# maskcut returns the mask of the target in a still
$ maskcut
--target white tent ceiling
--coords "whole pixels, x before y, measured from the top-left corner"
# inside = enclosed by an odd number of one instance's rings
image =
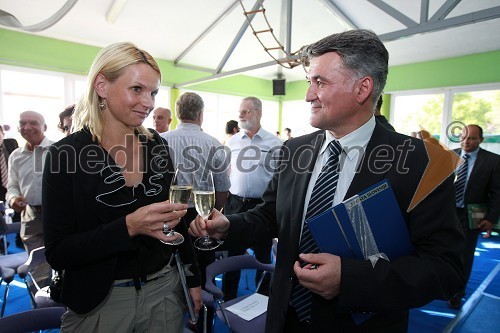
[[[204,68],[208,78],[237,73],[268,79],[273,79],[280,75],[290,81],[303,79],[304,72],[300,65],[292,69],[277,65],[256,38],[248,24],[239,0],[15,0],[0,0],[0,27],[15,29],[12,25],[16,23],[25,27],[35,25],[48,19],[66,4],[75,2],[74,6],[57,22],[50,27],[34,34],[101,47],[120,41],[130,41],[145,49],[158,58],[175,61],[177,66],[192,68]],[[265,18],[262,12],[248,15],[255,30],[267,30],[266,17],[275,36],[289,53],[293,53],[303,46],[328,35],[355,27],[373,30],[381,37],[389,51],[391,66],[459,56],[500,49],[500,1],[495,0],[262,0],[240,0],[247,12],[254,8],[265,8]],[[270,33],[259,33],[265,47],[277,46]],[[114,22],[108,20],[107,15],[113,4],[119,9]],[[269,52],[278,58],[286,55],[273,50]],[[12,15],[19,21],[14,22]]]

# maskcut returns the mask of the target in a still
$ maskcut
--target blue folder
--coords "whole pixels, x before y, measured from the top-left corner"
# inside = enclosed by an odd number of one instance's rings
[[[334,254],[346,258],[366,259],[365,254],[369,255],[383,253],[389,260],[412,254],[414,250],[406,224],[389,181],[386,179],[357,194],[359,196],[348,199],[329,210],[307,221],[310,230],[321,252]],[[359,325],[374,315],[374,313],[352,313],[351,315],[355,323]],[[373,244],[376,244],[377,251],[373,252]]]
[[[359,193],[354,202],[358,199],[361,204],[372,234],[379,252],[384,253],[390,260],[414,253],[414,248],[411,242],[407,226],[389,181],[386,179]],[[329,210],[307,221],[310,230],[321,252],[326,252],[346,258],[352,258],[365,259],[362,248],[364,244],[363,239],[358,237],[355,230],[359,230],[359,221],[353,224],[348,212],[350,206],[354,201],[349,199]]]

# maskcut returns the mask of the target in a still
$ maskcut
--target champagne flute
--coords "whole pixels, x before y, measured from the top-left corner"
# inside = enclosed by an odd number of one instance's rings
[[[171,203],[177,203],[188,204],[190,199],[193,187],[193,180],[192,173],[184,172],[177,168],[171,182],[169,192],[169,199]],[[160,241],[163,243],[169,245],[178,245],[183,243],[184,239],[183,235],[177,232],[172,228],[169,228],[168,224],[165,222],[163,233],[167,236],[172,237],[176,236],[177,238],[171,241]]]
[[[215,193],[212,172],[209,170],[199,175],[195,175],[194,191],[193,189],[196,210],[201,217],[205,220],[209,218],[215,205]],[[222,242],[221,240],[211,237],[208,234],[195,240],[194,245],[197,249],[207,251],[217,248]]]

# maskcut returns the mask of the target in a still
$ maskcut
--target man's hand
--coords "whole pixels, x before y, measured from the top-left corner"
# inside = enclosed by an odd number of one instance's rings
[[[13,210],[14,208],[14,211],[19,213],[26,209],[27,204],[26,200],[23,196],[19,196],[17,197],[16,197],[12,200],[11,201],[10,205]]]
[[[485,236],[484,234],[483,236],[484,238],[488,238],[492,235],[491,234],[493,228],[493,224],[491,221],[484,219],[478,225],[478,227],[482,232],[486,232]]]
[[[341,267],[341,262],[340,257],[326,253],[321,253],[317,254],[300,254],[299,257],[308,264],[301,268],[299,261],[295,261],[294,271],[301,285],[313,292],[328,300],[332,299],[338,295],[340,291]]]
[[[209,219],[205,221],[199,214],[190,224],[189,228],[189,232],[192,236],[199,237],[203,237],[207,235],[221,239],[225,237],[229,228],[230,224],[229,220],[221,213],[217,209],[213,209],[212,213]]]

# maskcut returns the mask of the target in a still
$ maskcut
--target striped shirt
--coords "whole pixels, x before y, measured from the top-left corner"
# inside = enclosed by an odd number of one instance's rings
[[[208,166],[213,173],[214,185],[216,192],[225,192],[229,190],[230,186],[230,182],[228,173],[230,160],[230,151],[221,144],[217,139],[202,131],[200,125],[189,123],[179,123],[175,130],[169,131],[161,134],[162,137],[166,139],[173,152],[172,160],[175,166],[193,170],[193,172],[199,172]]]

